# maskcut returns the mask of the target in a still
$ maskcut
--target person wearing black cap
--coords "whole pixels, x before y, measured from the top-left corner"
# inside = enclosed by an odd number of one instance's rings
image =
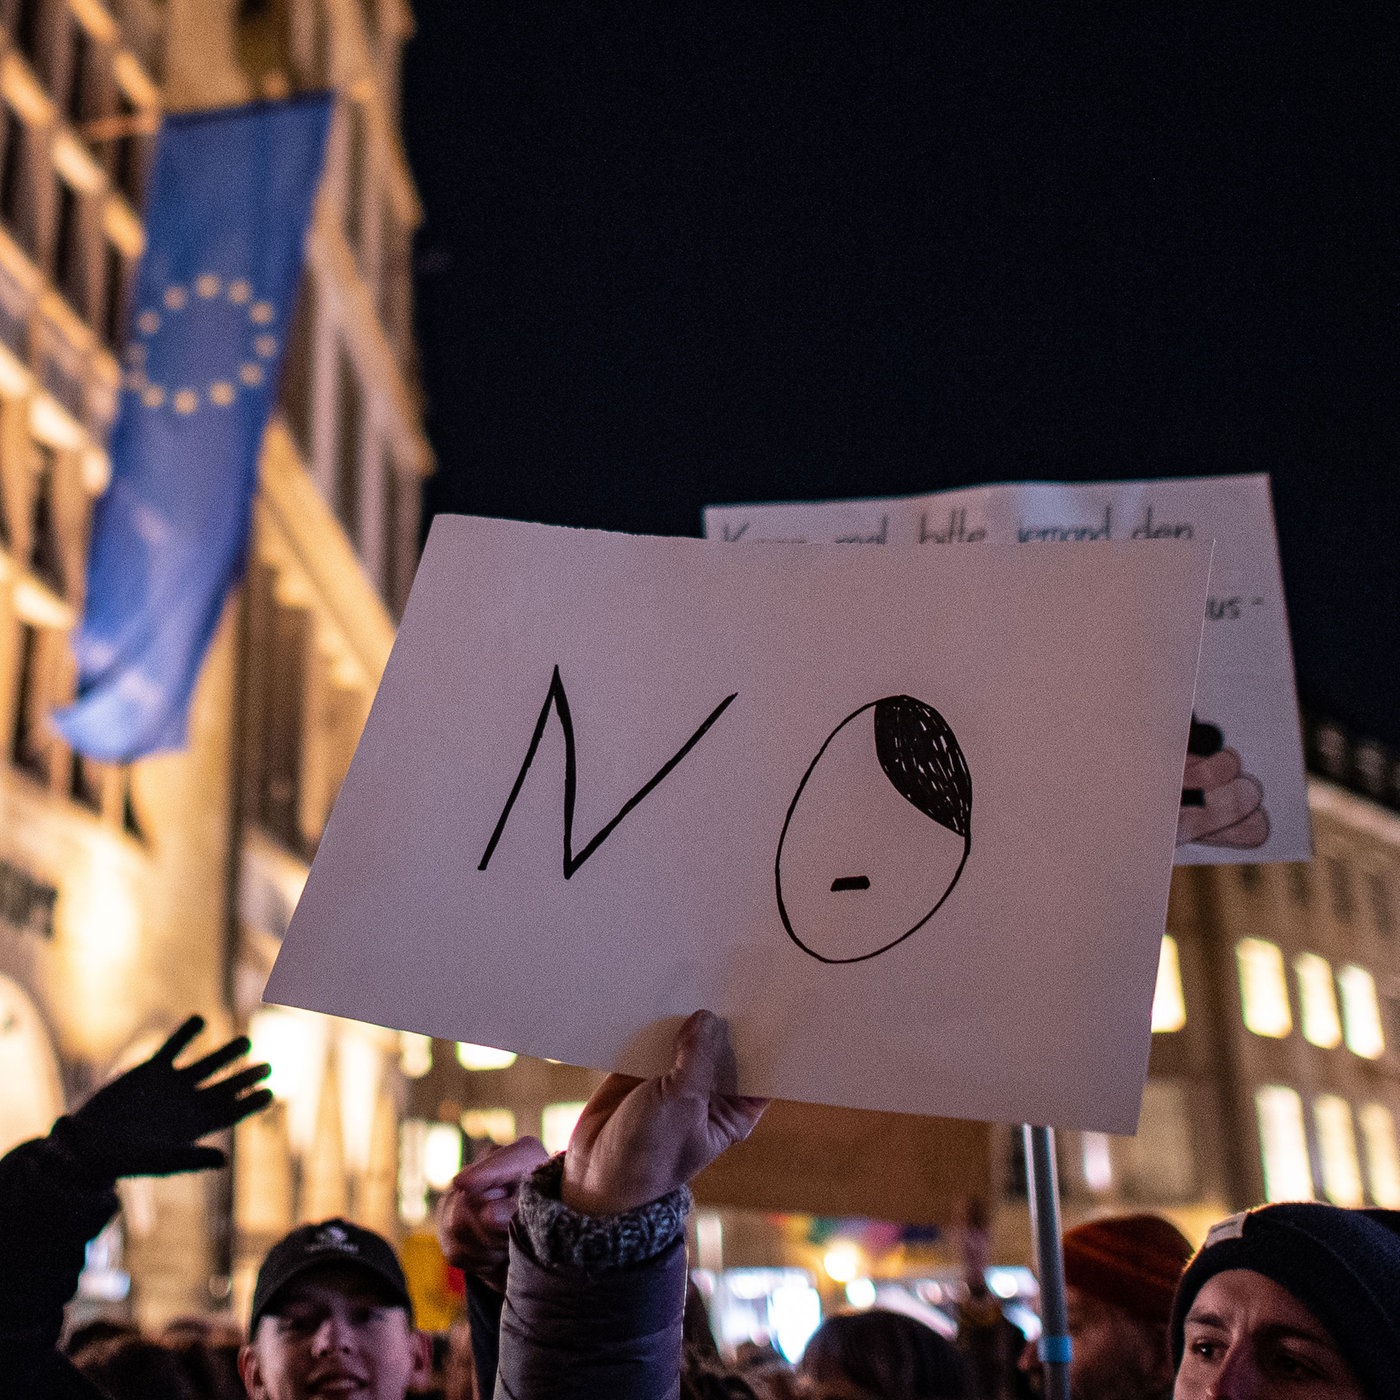
[[[1174,1400],[1400,1400],[1400,1211],[1352,1210],[1316,1203],[1273,1204],[1236,1215],[1216,1224],[1182,1278],[1173,1309],[1171,1340],[1177,1372]]]
[[[364,1400],[403,1400],[410,1387],[427,1381],[431,1366],[430,1339],[414,1327],[406,1279],[391,1245],[379,1235],[339,1218],[294,1230],[269,1250],[256,1281],[250,1320],[250,1342],[240,1352],[239,1367],[250,1400],[303,1400],[317,1396]]]

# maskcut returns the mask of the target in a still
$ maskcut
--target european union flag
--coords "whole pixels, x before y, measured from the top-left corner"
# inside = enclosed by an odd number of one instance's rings
[[[55,719],[70,745],[91,757],[122,762],[184,744],[188,703],[227,594],[244,569],[261,439],[270,413],[302,263],[305,235],[323,161],[332,99],[320,94],[291,101],[177,115],[166,119],[158,139],[148,199],[146,246],[136,280],[120,405],[111,443],[112,482],[95,508],[84,618],[75,643],[79,672],[77,699]]]

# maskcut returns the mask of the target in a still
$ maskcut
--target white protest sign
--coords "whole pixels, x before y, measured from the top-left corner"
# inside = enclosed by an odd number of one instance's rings
[[[1176,859],[1180,865],[1310,860],[1311,834],[1293,664],[1268,477],[1254,475],[1081,484],[1025,483],[960,489],[907,498],[709,507],[704,514],[705,537],[729,541],[852,542],[935,547],[955,545],[1214,538],[1215,549],[1197,681],[1195,716],[1184,777]]]
[[[384,679],[264,996],[271,1001],[583,1065],[649,1075],[666,1066],[677,1019],[704,1005],[730,1020],[742,1091],[856,1107],[1131,1131],[1137,1119],[1211,547],[1201,542],[923,555],[817,546],[739,550],[695,539],[646,538],[451,516],[436,519]]]

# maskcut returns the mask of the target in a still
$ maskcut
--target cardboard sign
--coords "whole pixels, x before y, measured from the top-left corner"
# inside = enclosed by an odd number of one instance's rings
[[[588,1066],[652,1075],[667,1066],[678,1018],[704,1005],[729,1019],[741,1091],[854,1107],[1131,1132],[1143,1082],[1210,550],[1203,542],[920,553],[807,546],[738,550],[702,540],[645,538],[459,517],[437,518],[381,688],[264,995],[276,1002]]]
[[[706,538],[730,541],[804,541],[928,546],[931,552],[950,545],[1214,539],[1215,549],[1178,827],[1176,861],[1180,864],[1257,863],[1311,859],[1311,836],[1293,663],[1267,475],[1081,484],[1025,483],[953,490],[918,497],[707,508],[704,518]]]

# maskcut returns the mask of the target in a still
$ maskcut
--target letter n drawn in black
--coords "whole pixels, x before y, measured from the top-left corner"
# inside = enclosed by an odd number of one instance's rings
[[[557,711],[565,743],[563,877],[568,880],[602,844],[625,818],[693,749],[737,696],[737,691],[724,698],[671,758],[626,802],[612,819],[575,855],[573,851],[573,822],[577,785],[575,736],[568,700],[557,664],[523,763],[478,867],[479,871],[485,871],[500,839],[538,749],[552,708]]]

